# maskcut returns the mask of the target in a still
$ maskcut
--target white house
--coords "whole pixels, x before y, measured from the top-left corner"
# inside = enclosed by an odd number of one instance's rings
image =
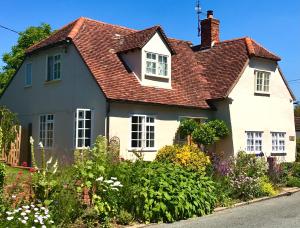
[[[196,46],[186,41],[168,38],[160,26],[138,31],[85,18],[80,18],[58,30],[53,35],[28,49],[26,53],[26,58],[6,89],[0,100],[0,104],[8,106],[11,110],[17,113],[27,136],[32,135],[36,143],[43,142],[47,152],[67,161],[72,159],[74,150],[92,145],[97,135],[104,135],[108,138],[119,136],[121,156],[126,159],[134,159],[133,150],[143,150],[145,160],[153,160],[158,149],[166,145],[176,143],[177,137],[177,129],[182,118],[212,119],[217,118],[225,120],[231,130],[231,135],[217,145],[215,149],[231,156],[242,150],[252,153],[263,153],[268,156],[278,156],[282,160],[291,161],[295,160],[295,126],[293,112],[294,97],[286,82],[278,65],[279,57],[273,54],[248,37],[224,41],[219,40],[219,21],[213,18],[213,11],[208,11],[207,18],[201,22],[202,29],[201,44]],[[30,159],[26,144],[21,152],[23,161]]]

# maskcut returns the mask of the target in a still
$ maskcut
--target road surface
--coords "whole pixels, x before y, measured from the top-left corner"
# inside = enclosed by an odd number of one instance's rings
[[[300,192],[291,195],[278,198],[271,199],[240,207],[233,208],[222,211],[206,216],[182,221],[170,224],[161,224],[149,226],[146,228],[182,228],[180,227],[189,228],[220,228],[218,227],[227,228],[278,228],[276,227],[285,228],[300,228]]]

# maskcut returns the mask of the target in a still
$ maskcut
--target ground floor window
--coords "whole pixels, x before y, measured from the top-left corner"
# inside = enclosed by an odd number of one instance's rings
[[[40,115],[39,137],[39,142],[41,142],[45,148],[49,148],[53,147],[54,137],[54,116],[55,115],[51,114]]]
[[[92,115],[92,111],[89,109],[78,109],[76,110],[75,119],[76,132],[75,139],[76,148],[80,149],[88,147],[92,146],[91,145],[91,127]]]
[[[285,133],[283,132],[273,132],[271,133],[272,137],[272,152],[278,153],[282,153],[285,152]]]
[[[246,151],[249,152],[253,152],[258,153],[262,152],[262,132],[252,131],[248,131],[247,133],[246,131],[247,142]]]
[[[131,140],[130,145],[132,149],[154,149],[155,147],[155,119],[153,116],[141,115],[132,115],[131,118]]]

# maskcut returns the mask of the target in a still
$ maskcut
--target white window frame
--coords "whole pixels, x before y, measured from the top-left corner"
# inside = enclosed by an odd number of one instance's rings
[[[84,149],[92,146],[92,135],[93,117],[93,113],[92,109],[81,108],[77,108],[75,114],[75,148],[78,149]],[[88,111],[90,111],[91,120],[90,118],[91,125],[90,128],[87,128],[86,125],[86,121],[88,120],[90,120],[85,118],[86,114],[85,113]],[[79,139],[83,140],[83,146],[78,146],[79,134],[78,136],[79,130],[83,130],[83,134],[81,138]],[[78,118],[79,116],[79,112],[81,111],[85,112],[84,113],[84,117],[80,119]],[[85,132],[86,130],[90,130],[90,138],[86,137]],[[81,119],[83,122],[83,127],[81,128],[80,129],[78,124]],[[85,145],[85,140],[88,139],[90,140],[90,145],[86,146]]]
[[[257,154],[262,152],[263,150],[263,131],[246,131],[246,144],[245,151],[251,153],[255,153]],[[253,142],[253,144],[252,145],[248,144],[248,140],[252,140]],[[251,138],[249,138],[249,134],[253,134]],[[260,140],[261,144],[257,144]],[[260,134],[260,137],[257,136],[257,134]],[[259,147],[262,149],[257,149]],[[253,148],[253,149],[251,148],[252,146]],[[250,150],[249,148],[250,146]]]
[[[254,71],[255,77],[255,92],[257,93],[266,94],[270,94],[270,86],[271,72],[258,70],[256,70]],[[258,76],[260,75],[262,76],[261,83],[258,83]],[[258,89],[259,84],[261,87],[261,89]],[[266,83],[267,81],[267,85]]]
[[[30,62],[26,64],[25,71],[25,87],[29,87],[32,86],[32,63]],[[30,75],[28,75],[28,66],[30,66]],[[29,80],[27,79],[30,79],[30,83],[28,82]]]
[[[44,148],[53,148],[54,144],[55,132],[55,115],[53,114],[41,114],[43,115],[39,115],[39,142],[42,142]],[[53,126],[52,129],[52,145],[49,145],[48,143],[48,139],[50,139],[48,135],[49,131],[50,132],[48,128],[48,124],[51,124],[51,122]],[[42,131],[41,126],[42,122],[41,121],[41,117],[45,117],[45,128],[44,130],[45,134],[44,138],[41,137],[41,133]],[[48,116],[52,116],[53,117],[52,120],[48,120]]]
[[[61,80],[62,76],[62,55],[60,53],[56,53],[58,54],[48,55],[46,57],[46,81],[49,82],[53,81],[57,81]],[[51,77],[48,77],[49,63],[48,59],[50,58],[51,56],[53,59],[52,68],[52,75],[49,76]],[[55,74],[55,67],[58,63],[59,65],[59,77],[56,77]],[[58,55],[59,56],[59,60],[55,60],[55,59]]]
[[[286,132],[271,132],[272,142],[272,153],[285,153],[286,151]],[[282,142],[283,142],[283,144],[279,144]],[[273,144],[276,143],[275,145]]]
[[[129,143],[129,150],[134,151],[132,150],[143,151],[155,151],[157,150],[156,145],[156,116],[154,115],[136,114],[131,114],[129,124],[130,122],[129,131],[130,138]],[[133,125],[132,118],[134,117],[141,117],[143,118],[142,127],[142,137],[141,141],[142,146],[140,147],[132,147],[132,123]],[[154,143],[153,147],[147,147],[146,144],[146,137],[147,132],[146,130],[147,126],[153,126],[154,128],[154,140],[153,138]],[[153,123],[147,123],[146,121],[147,117],[153,118]]]
[[[170,74],[169,69],[169,56],[167,55],[157,53],[146,51],[145,52],[145,75],[147,75],[152,76],[165,78],[169,77]],[[155,74],[147,72],[147,62],[155,63],[155,69],[156,73]],[[159,73],[160,65],[163,64],[165,65],[165,68],[166,74],[161,74]],[[155,60],[147,58],[147,54],[155,55],[156,56]],[[159,62],[159,57],[166,58],[166,63],[163,63]]]

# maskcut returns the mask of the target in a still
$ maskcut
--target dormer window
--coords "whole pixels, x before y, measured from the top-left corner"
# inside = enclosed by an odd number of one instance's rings
[[[267,93],[268,95],[270,88],[269,89],[270,80],[270,74],[269,72],[261,71],[255,71],[255,92],[260,93]]]
[[[154,53],[148,52],[146,52],[146,73],[147,75],[156,76],[168,76],[168,56]]]

